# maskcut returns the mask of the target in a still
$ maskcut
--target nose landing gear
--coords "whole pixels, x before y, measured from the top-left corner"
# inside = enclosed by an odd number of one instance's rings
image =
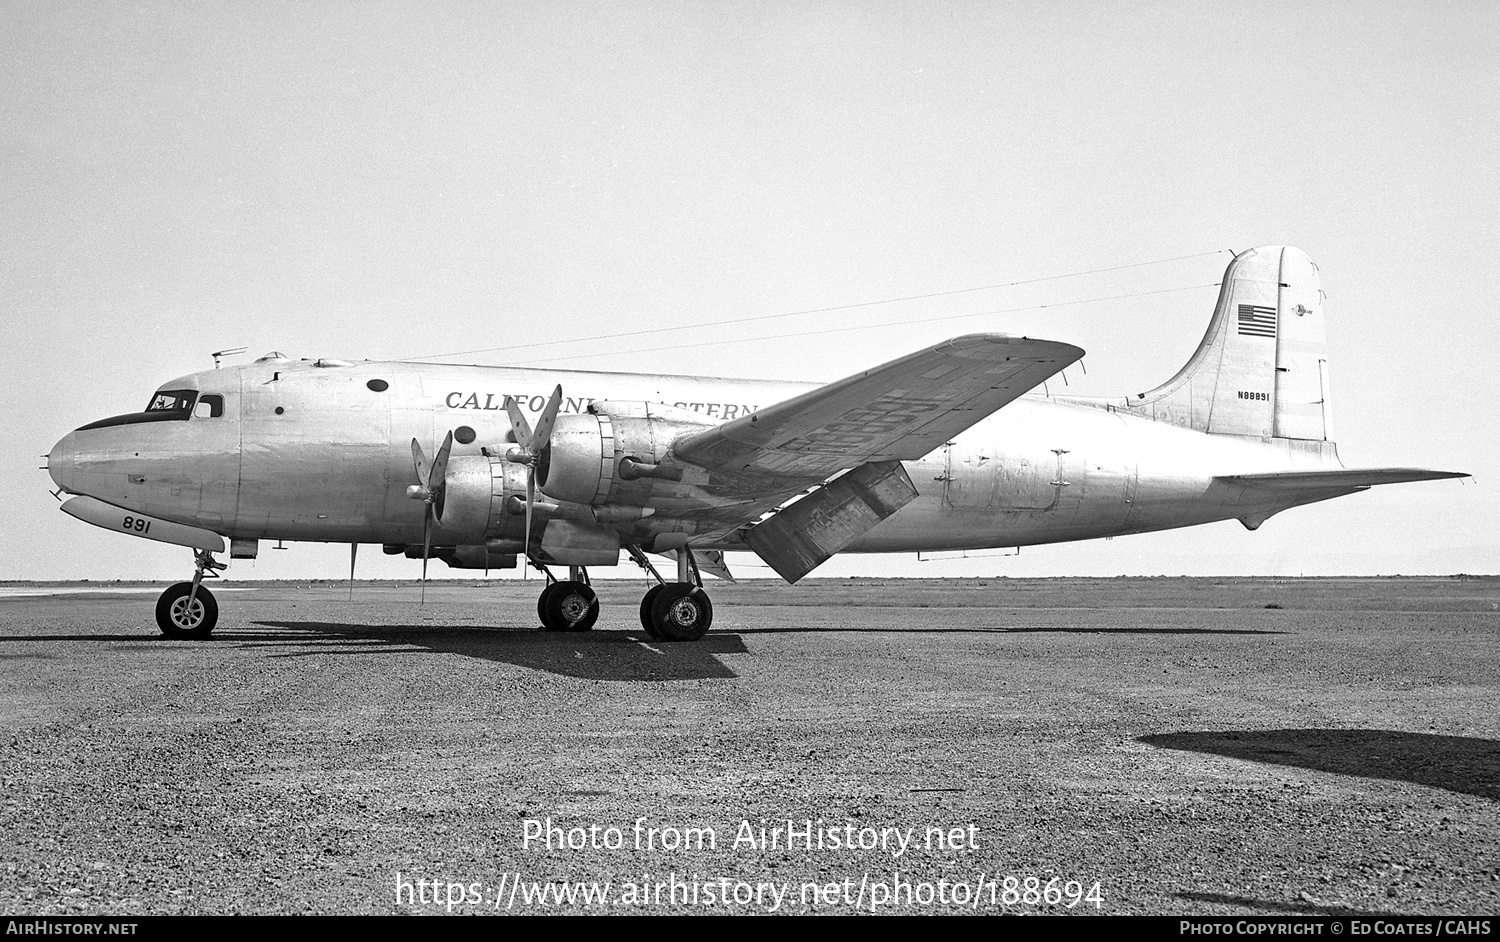
[[[217,570],[228,569],[227,564],[216,562],[209,551],[199,550],[195,552],[196,571],[192,581],[178,583],[165,590],[159,598],[156,608],[156,620],[164,636],[173,639],[207,639],[218,621],[218,608],[215,596],[200,584],[205,577],[217,579]]]

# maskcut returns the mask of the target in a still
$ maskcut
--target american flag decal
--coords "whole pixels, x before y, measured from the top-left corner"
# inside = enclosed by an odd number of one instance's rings
[[[1238,334],[1245,335],[1272,338],[1276,336],[1277,313],[1274,307],[1241,304],[1238,309]]]

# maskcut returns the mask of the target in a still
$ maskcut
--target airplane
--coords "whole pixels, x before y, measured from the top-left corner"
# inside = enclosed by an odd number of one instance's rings
[[[792,584],[836,554],[974,550],[1093,539],[1237,519],[1251,531],[1280,511],[1388,484],[1469,476],[1416,468],[1344,468],[1332,437],[1323,301],[1317,268],[1300,249],[1271,245],[1242,252],[1228,266],[1207,332],[1192,358],[1170,380],[1148,391],[1110,398],[1056,396],[1045,382],[1084,355],[1073,344],[993,333],[962,335],[826,385],[705,377],[265,356],[244,365],[198,372],[164,383],[141,411],[91,422],[63,437],[45,457],[63,512],[101,528],[193,549],[196,573],[159,596],[156,621],[167,638],[207,638],[217,623],[218,602],[202,581],[228,566],[213,554],[254,559],[262,540],[349,543],[352,573],[359,543],[421,560],[424,588],[429,558],[463,569],[515,568],[520,558],[546,575],[537,613],[546,630],[588,631],[600,613],[587,568],[620,565],[622,552],[652,576],[638,611],[643,630],[659,641],[698,641],[714,619],[703,573],[729,578],[724,551],[751,551]],[[649,554],[675,559],[674,581],[660,575]]]

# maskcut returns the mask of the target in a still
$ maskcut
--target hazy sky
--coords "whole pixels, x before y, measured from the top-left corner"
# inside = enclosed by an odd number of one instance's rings
[[[9,452],[0,473],[11,506],[0,520],[0,578],[186,578],[190,552],[106,533],[58,513],[37,456],[84,421],[139,408],[162,380],[210,366],[209,351],[238,346],[296,356],[389,359],[501,347],[448,360],[830,380],[955,334],[989,329],[1072,341],[1090,352],[1067,391],[1103,395],[1142,391],[1172,375],[1201,339],[1213,302],[1228,250],[1281,242],[1303,247],[1322,268],[1329,319],[1336,437],[1347,465],[1417,465],[1474,472],[1478,480],[1391,487],[1284,513],[1251,534],[1235,523],[956,562],[840,556],[817,574],[1323,573],[1500,571],[1500,506],[1495,490],[1498,329],[1490,290],[1500,279],[1500,5],[1490,1],[1384,3],[626,3],[33,3],[2,0],[0,10],[0,296]],[[941,298],[698,330],[692,325],[978,286],[1186,255],[1179,262]],[[348,548],[300,545],[234,565],[231,576],[340,576]],[[365,548],[362,575],[415,575],[419,565]],[[897,326],[799,339],[762,336],[873,322]],[[669,326],[683,331],[598,342],[592,336]],[[745,575],[770,575],[751,555],[730,558]],[[1082,304],[1068,302],[1164,289],[1184,290]],[[507,353],[507,344],[564,341]]]

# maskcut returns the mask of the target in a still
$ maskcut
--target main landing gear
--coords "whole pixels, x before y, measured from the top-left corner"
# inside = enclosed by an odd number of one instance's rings
[[[570,578],[566,581],[558,581],[546,567],[533,562],[545,574],[548,581],[538,600],[538,616],[545,630],[554,631],[586,631],[591,629],[597,620],[599,612],[599,602],[590,584],[586,568],[579,566],[569,566]]]
[[[712,624],[713,610],[691,551],[685,547],[677,551],[678,582],[667,583],[637,546],[628,546],[632,559],[652,576],[657,583],[647,591],[640,605],[640,623],[652,639],[660,641],[697,641],[706,634]],[[570,566],[569,580],[557,580],[545,565],[530,559],[531,564],[545,574],[548,583],[539,596],[537,609],[544,631],[587,631],[595,625],[599,612],[599,602],[583,566]]]
[[[217,578],[217,570],[227,569],[227,564],[216,562],[209,551],[199,550],[195,554],[196,570],[192,581],[177,583],[166,590],[159,598],[156,608],[156,620],[165,637],[176,639],[204,639],[209,637],[217,622],[218,608],[215,596],[200,584],[204,578]]]
[[[638,547],[630,546],[629,550],[634,561],[658,581],[643,597],[640,608],[640,621],[649,636],[658,641],[697,641],[706,634],[712,624],[713,610],[708,595],[703,589],[701,576],[689,548],[683,547],[677,551],[677,583],[666,583]]]

